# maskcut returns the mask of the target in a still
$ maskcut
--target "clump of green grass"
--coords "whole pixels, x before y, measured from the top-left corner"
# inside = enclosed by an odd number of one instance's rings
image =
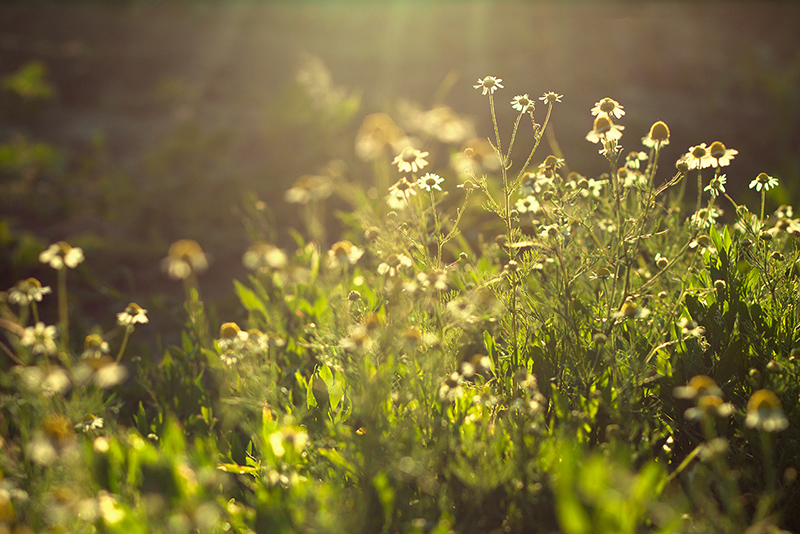
[[[152,359],[130,348],[137,331],[148,327],[148,312],[136,303],[121,304],[114,329],[78,333],[70,321],[68,273],[84,261],[83,251],[62,241],[43,251],[40,260],[56,270],[56,291],[33,278],[20,281],[0,299],[0,326],[5,332],[0,425],[4,445],[0,458],[0,525],[9,530],[92,532],[551,532],[727,532],[796,526],[797,398],[799,222],[787,206],[768,216],[765,196],[779,181],[762,173],[749,186],[762,194],[758,215],[728,195],[726,173],[738,152],[717,141],[692,147],[676,163],[663,161],[671,130],[661,120],[629,143],[621,103],[604,97],[590,110],[593,124],[586,137],[609,168],[601,176],[585,177],[558,153],[542,155],[547,125],[563,96],[549,91],[537,100],[524,93],[509,101],[517,116],[507,131],[496,111],[504,80],[489,75],[474,85],[487,101],[493,129],[487,140],[475,136],[472,125],[449,108],[403,109],[404,121],[383,113],[366,116],[350,154],[295,182],[285,199],[305,207],[294,251],[280,249],[250,221],[253,245],[242,255],[249,279],[233,283],[241,308],[235,317],[217,317],[201,296],[199,275],[211,266],[197,241],[176,241],[161,266],[184,285],[186,320],[179,343]],[[329,245],[322,209],[334,194],[350,202],[343,235]],[[38,303],[56,297],[58,325],[40,321]],[[697,199],[687,214],[683,186],[697,179]],[[736,220],[727,226],[719,219],[723,201]]]

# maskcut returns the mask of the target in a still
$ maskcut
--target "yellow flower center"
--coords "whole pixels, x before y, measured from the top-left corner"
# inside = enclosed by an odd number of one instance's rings
[[[690,380],[688,386],[696,391],[698,395],[705,395],[709,393],[720,391],[714,380],[704,375],[697,375]]]
[[[416,154],[415,149],[410,147],[406,147],[402,152],[401,159],[406,162],[410,163],[416,160]]]
[[[600,106],[600,110],[607,113],[611,112],[616,108],[616,104],[612,99],[606,98],[601,102]]]
[[[594,131],[599,134],[604,133],[610,130],[613,124],[608,117],[604,116],[597,116],[594,121]]]
[[[124,310],[127,314],[132,316],[137,315],[142,311],[142,308],[138,305],[134,303],[129,303],[129,304]]]
[[[757,391],[753,394],[748,402],[747,409],[748,414],[761,411],[768,411],[782,408],[781,407],[781,403],[777,396],[772,391],[763,389]]]
[[[553,155],[548,155],[542,164],[546,167],[552,167],[557,166],[559,162],[557,157]]]
[[[709,148],[709,151],[712,157],[719,159],[725,155],[726,149],[725,145],[718,141],[714,141]]]
[[[334,244],[331,249],[335,257],[344,257],[348,256],[353,246],[349,241],[341,241]]]
[[[227,339],[231,339],[236,338],[241,330],[237,323],[233,322],[228,322],[222,324],[220,328],[220,338]]]
[[[697,159],[701,159],[707,155],[707,151],[706,151],[705,147],[699,146],[697,146],[693,148],[691,153],[693,157]]]
[[[669,139],[670,134],[668,126],[662,121],[658,121],[651,126],[650,134],[650,138],[654,141],[665,141]]]

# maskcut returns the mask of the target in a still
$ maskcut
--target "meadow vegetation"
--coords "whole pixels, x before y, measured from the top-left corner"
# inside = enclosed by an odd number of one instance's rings
[[[251,193],[241,207],[250,246],[240,253],[249,275],[233,281],[234,307],[217,307],[203,299],[202,275],[215,266],[196,239],[176,240],[156,267],[182,287],[184,298],[173,343],[141,342],[151,325],[147,300],[120,300],[111,324],[81,318],[79,302],[92,296],[71,291],[78,274],[94,270],[89,249],[64,241],[48,244],[6,221],[0,229],[6,261],[20,265],[33,255],[45,269],[39,277],[23,276],[0,297],[0,532],[308,532],[415,533],[564,532],[568,534],[644,532],[776,532],[799,529],[797,470],[800,460],[800,308],[800,222],[789,205],[766,209],[779,180],[764,173],[747,178],[752,197],[734,199],[725,189],[738,152],[719,141],[699,140],[676,163],[661,156],[671,137],[668,125],[658,120],[647,133],[625,130],[625,105],[605,96],[587,111],[586,151],[595,151],[608,170],[597,176],[584,176],[561,156],[547,123],[570,98],[551,91],[512,95],[501,78],[490,76],[475,81],[475,108],[491,117],[492,131],[476,133],[472,122],[442,104],[428,110],[408,101],[384,112],[360,115],[358,98],[336,87],[317,68],[298,78],[295,109],[308,109],[307,126],[347,151],[280,192],[301,213],[293,228],[271,224],[266,203]],[[37,172],[64,173],[54,148],[21,139],[0,146],[4,200],[24,199]],[[39,69],[32,67],[3,83],[30,109],[51,95]],[[123,206],[124,186],[111,175],[99,203]],[[342,141],[336,126],[357,117],[361,125],[355,138]],[[498,123],[497,106],[512,106],[517,114],[514,124]],[[278,246],[276,234],[291,235],[294,246]]]

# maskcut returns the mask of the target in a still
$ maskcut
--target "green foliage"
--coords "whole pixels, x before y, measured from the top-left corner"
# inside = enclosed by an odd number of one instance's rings
[[[210,267],[197,241],[177,240],[161,264],[168,275],[184,286],[183,326],[167,345],[151,351],[133,343],[150,327],[148,313],[134,302],[117,314],[116,325],[85,327],[69,304],[87,296],[69,291],[84,250],[59,241],[37,258],[53,269],[54,288],[28,277],[9,288],[0,299],[0,528],[69,532],[736,532],[796,527],[791,513],[798,506],[798,219],[782,207],[774,216],[755,215],[724,194],[722,170],[734,155],[714,142],[707,152],[695,146],[670,172],[661,171],[662,150],[670,133],[658,122],[646,138],[646,152],[625,150],[616,121],[625,114],[613,99],[601,99],[589,140],[599,147],[609,172],[593,179],[581,176],[556,154],[539,156],[551,116],[561,95],[545,93],[537,110],[520,94],[511,103],[520,112],[507,138],[494,107],[501,80],[487,76],[476,85],[488,100],[494,133],[486,142],[469,140],[471,125],[449,108],[400,110],[412,116],[396,122],[387,113],[367,116],[344,157],[292,185],[287,200],[300,205],[294,251],[284,250],[268,241],[256,200],[245,222],[253,242],[242,261],[251,272],[231,284],[236,305],[222,310],[201,297],[199,275]],[[354,118],[359,99],[332,86],[324,72],[311,67],[296,94],[297,127],[318,128],[321,138],[332,135]],[[219,155],[219,141],[191,130],[150,161],[164,177],[179,169],[190,178],[201,174]],[[24,182],[27,172],[57,172],[54,153],[25,141],[0,148],[0,162],[10,181]],[[342,239],[329,244],[322,210],[335,195],[348,204]],[[699,207],[687,218],[682,183],[697,177]],[[39,304],[55,300],[59,327],[47,325]],[[734,206],[734,224],[714,220],[719,201]],[[35,242],[0,225],[2,243]],[[209,149],[208,160],[195,159],[193,144]],[[407,139],[429,135],[423,152]],[[181,180],[163,184],[166,191],[186,186]]]

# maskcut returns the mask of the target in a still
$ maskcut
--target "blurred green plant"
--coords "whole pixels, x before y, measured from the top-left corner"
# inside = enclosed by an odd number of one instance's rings
[[[22,278],[0,295],[0,431],[0,524],[9,531],[128,532],[570,532],[776,532],[797,527],[798,401],[800,222],[787,205],[769,215],[764,194],[781,183],[775,176],[757,175],[750,186],[762,195],[759,214],[727,195],[725,170],[739,153],[718,141],[691,147],[673,166],[662,163],[670,129],[658,120],[634,151],[622,146],[624,106],[607,96],[595,104],[587,137],[609,169],[593,179],[578,174],[560,154],[538,155],[561,94],[517,95],[509,103],[519,114],[506,133],[495,111],[504,80],[489,75],[473,86],[487,99],[494,132],[488,140],[476,139],[471,123],[441,104],[427,110],[408,104],[389,113],[367,115],[347,153],[291,184],[284,199],[305,209],[291,249],[280,247],[258,196],[251,196],[242,213],[252,244],[241,254],[246,275],[232,281],[236,307],[217,308],[201,290],[200,275],[216,267],[195,239],[173,241],[159,267],[183,289],[183,319],[174,343],[159,344],[153,355],[132,342],[150,327],[150,312],[134,302],[120,301],[113,327],[87,326],[74,303],[88,297],[74,290],[73,275],[87,271],[83,248],[63,242],[37,249],[48,276]],[[195,132],[152,159],[153,168],[201,177],[204,165],[191,154],[194,143],[213,150],[215,142]],[[329,105],[343,123],[353,119],[358,104],[317,74],[314,102]],[[322,207],[339,197],[350,209],[339,215],[345,230],[331,245]],[[682,187],[688,178],[701,185],[688,213]],[[735,212],[735,223],[727,227],[717,218],[722,206]],[[53,294],[57,314],[39,310]],[[511,161],[522,143],[527,160]]]

